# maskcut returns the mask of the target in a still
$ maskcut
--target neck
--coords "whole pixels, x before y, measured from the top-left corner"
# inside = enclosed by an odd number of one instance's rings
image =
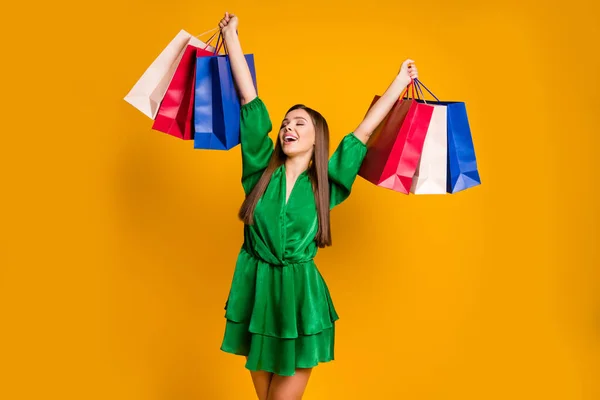
[[[306,152],[308,153],[298,155],[291,157],[287,157],[285,163],[286,174],[292,178],[297,177],[305,171],[307,170],[312,156],[311,152]]]

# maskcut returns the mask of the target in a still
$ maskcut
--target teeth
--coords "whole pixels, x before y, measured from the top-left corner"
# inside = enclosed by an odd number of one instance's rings
[[[292,136],[285,136],[284,139],[285,142],[290,142],[295,141],[298,139]]]

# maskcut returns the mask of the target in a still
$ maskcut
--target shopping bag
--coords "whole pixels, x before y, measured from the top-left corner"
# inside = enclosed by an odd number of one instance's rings
[[[161,102],[172,78],[175,72],[177,66],[183,55],[185,47],[189,44],[195,45],[197,47],[204,48],[212,53],[215,49],[211,46],[205,48],[206,44],[193,36],[184,30],[181,30],[171,41],[147,69],[125,97],[124,100],[132,105],[150,118],[154,119],[158,111]]]
[[[417,168],[432,115],[434,107],[427,104],[417,102],[414,97],[414,85],[410,84],[413,91],[412,99],[408,97],[408,86],[405,92],[408,98],[402,97],[396,102],[384,120],[377,128],[367,142],[367,152],[359,171],[359,176],[378,186],[397,191],[408,195],[412,186],[413,177]],[[380,98],[376,95],[370,107]]]
[[[185,140],[193,139],[193,131],[191,130],[192,116],[189,112],[189,106],[193,101],[192,97],[194,90],[194,74],[197,57],[214,56],[213,52],[188,44],[161,103],[152,128],[155,130],[160,131]]]
[[[445,194],[447,186],[446,182],[447,178],[447,106],[424,100],[424,96],[420,86],[420,82],[416,79],[414,82],[417,89],[417,95],[421,94],[423,100],[416,100],[425,104],[429,104],[434,107],[432,117],[426,135],[420,160],[414,176],[411,189],[411,193],[418,194]]]
[[[448,193],[455,193],[481,184],[481,180],[478,169],[474,146],[466,109],[465,102],[457,102],[448,105],[448,168],[447,189]]]
[[[456,101],[438,101],[429,103],[429,104],[446,106],[447,110],[447,168],[446,189],[447,193],[455,193],[481,184],[472,135],[468,119],[465,103]],[[435,97],[429,89],[419,81],[418,85],[426,89],[431,95]]]
[[[184,137],[192,139],[194,138],[194,94],[195,86],[196,68],[194,63],[192,75],[191,87],[190,88],[191,92],[189,96],[189,99],[187,107],[186,120],[184,133]]]
[[[194,99],[194,149],[229,150],[240,143],[240,117],[241,107],[237,91],[232,74],[229,55],[198,58],[196,64],[196,81]],[[246,54],[245,58],[250,70],[254,85],[258,92],[255,72],[254,54]]]

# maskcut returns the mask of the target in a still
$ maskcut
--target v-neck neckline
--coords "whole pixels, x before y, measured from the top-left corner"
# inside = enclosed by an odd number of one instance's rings
[[[289,197],[287,194],[288,183],[287,178],[287,174],[285,164],[282,164],[283,177],[284,187],[284,205],[286,208],[291,198],[298,181],[301,177],[307,173],[308,169],[299,174],[293,184],[290,190]]]

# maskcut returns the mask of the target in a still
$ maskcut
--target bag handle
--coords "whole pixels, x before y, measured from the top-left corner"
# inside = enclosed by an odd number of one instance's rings
[[[425,97],[422,91],[421,87],[425,88],[425,89],[436,101],[440,102],[440,101],[420,80],[416,79],[414,81],[415,85],[416,84],[418,91],[420,91],[424,101],[425,101],[424,97]]]
[[[216,27],[218,28],[214,28],[200,34],[195,36],[196,38],[200,38],[199,37],[211,32],[215,31],[220,28]],[[217,33],[213,34],[211,38],[215,36],[216,34]]]
[[[427,105],[427,100],[426,100],[420,85],[419,84],[419,83],[416,79],[414,83],[417,89],[417,95],[418,99],[423,101],[425,105],[426,103]],[[421,98],[422,96],[422,100]]]
[[[407,86],[402,93],[401,97],[399,98],[403,101],[406,95],[407,99],[408,101],[409,92],[409,88],[413,89],[412,90],[412,98],[414,99],[416,98],[415,93],[415,88],[412,81],[411,82],[408,86],[407,84]]]
[[[194,37],[198,38],[209,33],[214,32],[211,36],[206,43],[206,46],[202,50],[206,50],[217,35],[217,34],[218,33],[213,31],[219,30],[219,36],[218,36],[216,45],[214,46],[215,52],[214,50],[213,55],[218,55],[225,41],[221,42],[222,36],[221,32],[219,27],[217,27],[209,30],[198,35],[194,36]]]
[[[225,55],[228,55],[228,52],[227,45],[224,39],[223,40],[223,44],[222,42],[225,51]],[[239,34],[237,30],[236,31],[236,35],[240,36],[239,35]],[[222,31],[220,31],[220,36],[222,36]]]
[[[219,30],[219,35],[217,40],[217,44],[216,44],[214,53],[213,54],[214,56],[218,55],[221,49],[221,47],[223,47],[225,42],[221,32]],[[216,33],[215,34],[216,36]]]

